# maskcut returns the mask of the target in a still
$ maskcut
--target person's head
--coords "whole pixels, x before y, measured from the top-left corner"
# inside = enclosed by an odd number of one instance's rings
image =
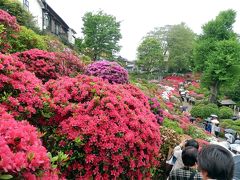
[[[197,150],[199,147],[199,145],[197,141],[193,139],[189,139],[191,140],[187,140],[185,144],[185,147],[191,146],[196,148]]]
[[[182,159],[184,166],[188,167],[192,167],[192,166],[196,165],[197,161],[198,151],[195,147],[191,146],[187,146],[189,147],[185,147],[182,152]]]
[[[234,164],[234,162],[232,156],[228,150],[221,146],[212,144],[205,147],[199,152],[198,157],[198,166],[202,174],[204,180],[208,178],[222,180],[231,180],[233,176]]]

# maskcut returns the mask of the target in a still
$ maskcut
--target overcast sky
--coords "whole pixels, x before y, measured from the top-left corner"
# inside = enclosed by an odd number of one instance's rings
[[[136,59],[136,50],[141,41],[142,37],[148,32],[156,27],[161,27],[167,25],[180,24],[178,23],[184,22],[197,34],[201,33],[201,26],[210,20],[215,18],[220,11],[226,10],[231,8],[237,11],[237,15],[234,31],[240,34],[240,0],[46,0],[49,5],[61,16],[66,23],[78,33],[76,37],[81,37],[82,20],[82,16],[87,12],[92,11],[96,12],[101,10],[116,17],[118,21],[121,21],[121,31],[122,37],[120,44],[122,47],[120,55],[130,60]]]

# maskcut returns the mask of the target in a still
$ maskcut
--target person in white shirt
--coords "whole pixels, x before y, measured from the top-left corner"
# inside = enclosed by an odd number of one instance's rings
[[[186,140],[184,141],[174,148],[173,153],[173,154],[176,158],[177,159],[175,163],[172,168],[172,170],[179,169],[179,168],[183,168],[184,166],[183,162],[182,161],[182,148],[190,146],[195,147],[197,150],[199,147],[199,145],[197,141],[193,139],[189,139],[191,140]]]

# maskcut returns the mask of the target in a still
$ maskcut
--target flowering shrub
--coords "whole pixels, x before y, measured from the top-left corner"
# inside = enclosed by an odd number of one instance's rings
[[[178,86],[179,84],[184,82],[185,81],[184,77],[176,76],[167,76],[163,79],[164,81],[162,82],[166,85],[176,88],[178,88]]]
[[[163,110],[163,115],[164,119],[165,117],[172,120],[175,120],[175,117],[166,110]]]
[[[148,98],[148,99],[152,113],[155,114],[156,119],[157,119],[158,124],[162,124],[163,120],[163,114],[160,103],[159,102],[156,98]]]
[[[62,52],[66,50],[67,46],[66,46],[61,42],[60,41],[56,36],[48,35],[44,36],[43,37],[43,38],[47,46],[47,51],[52,52]]]
[[[49,100],[48,96],[49,96],[47,92],[43,86],[41,80],[37,79],[35,75],[30,72],[25,70],[24,64],[18,61],[16,57],[7,56],[7,55],[0,54],[0,103],[5,107],[7,111],[11,112],[14,117],[18,119],[24,119],[31,118],[33,114],[36,114],[38,110],[42,109],[47,105]]]
[[[190,124],[186,130],[183,131],[185,131],[184,133],[189,135],[190,136],[194,139],[197,139],[208,140],[209,136],[204,130],[198,127],[191,125]]]
[[[153,179],[160,179],[164,177],[168,178],[166,176],[168,172],[167,172],[168,170],[166,164],[166,159],[167,161],[169,151],[171,150],[181,142],[179,134],[178,134],[173,130],[170,128],[166,128],[168,127],[161,126],[160,129],[162,140],[162,144],[160,149],[160,153],[159,162],[160,162],[159,166],[154,173],[154,175]]]
[[[201,139],[195,139],[199,144],[199,149],[200,151],[202,147],[203,148],[205,146],[209,145],[209,142],[205,140]]]
[[[55,52],[56,57],[56,61],[59,62],[59,73],[61,76],[68,75],[75,75],[80,72],[83,72],[84,68],[84,64],[80,58],[75,54],[74,53],[74,52],[70,50],[66,50],[62,52]]]
[[[54,133],[49,136],[48,147],[53,154],[62,151],[70,157],[61,167],[62,172],[67,178],[72,179],[80,178],[85,179],[93,178],[96,179],[111,179],[128,177],[141,179],[150,176],[150,169],[158,164],[156,159],[158,155],[161,142],[159,127],[156,121],[154,114],[151,113],[147,98],[136,88],[127,84],[123,85],[115,84],[112,85],[102,79],[82,75],[75,78],[64,77],[57,80],[52,80],[46,83],[46,86],[52,95],[56,108],[55,116],[48,121],[54,124],[60,123]]]
[[[80,60],[75,56],[72,54],[67,52],[61,53],[48,52],[46,51],[35,49],[31,49],[33,50],[30,50],[14,54],[24,63],[25,63],[27,70],[34,72],[36,76],[45,82],[49,80],[50,79],[55,79],[60,76],[68,75],[77,71],[83,70],[83,65]]]
[[[0,105],[0,158],[0,179],[2,175],[7,175],[14,178],[19,179],[35,179],[38,177],[45,176],[45,173],[50,174],[50,161],[47,155],[47,151],[43,146],[38,136],[37,129],[30,125],[27,121],[23,121],[19,122],[15,121],[11,115],[9,115]],[[57,179],[57,176],[52,175],[53,179]]]
[[[86,74],[89,75],[100,77],[107,80],[111,83],[114,83],[123,84],[128,82],[128,73],[125,69],[115,62],[111,62],[104,60],[102,61],[98,61],[91,64],[87,66],[86,70]]]
[[[11,49],[10,40],[11,39],[15,39],[15,33],[19,31],[19,25],[18,25],[15,17],[7,13],[7,12],[0,9],[0,25],[3,25],[5,30],[0,33],[0,40],[1,38],[0,45],[0,52],[2,53],[6,53]]]

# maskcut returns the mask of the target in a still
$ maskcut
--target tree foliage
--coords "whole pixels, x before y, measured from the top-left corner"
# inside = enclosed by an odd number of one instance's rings
[[[145,71],[150,72],[161,70],[163,66],[163,54],[161,45],[159,41],[155,38],[151,37],[146,37],[139,46],[137,50],[137,65],[145,70]]]
[[[84,53],[88,56],[95,60],[96,60],[100,58],[108,58],[106,59],[113,57],[114,54],[120,50],[120,45],[119,47],[118,42],[121,38],[120,27],[120,22],[117,21],[115,17],[104,13],[101,11],[95,14],[91,12],[86,13],[83,18],[83,26],[82,31],[84,35],[83,41],[83,45],[79,45],[84,47]]]
[[[183,22],[182,24],[174,25],[169,32],[168,37],[168,44],[170,53],[169,64],[169,70],[172,72],[185,72],[189,71],[193,67],[191,67],[193,55],[193,51],[195,43],[195,35],[191,29],[187,27]]]
[[[21,25],[20,30],[16,35],[17,37],[15,40],[11,42],[12,48],[10,52],[12,53],[19,52],[36,48],[38,49],[45,50],[47,49],[47,44],[44,40],[44,36],[42,36],[36,33],[32,30],[25,27],[26,26],[22,26]]]
[[[240,101],[240,95],[239,97],[240,89],[240,66],[238,67],[236,67],[236,74],[238,71],[237,77],[236,75],[236,79],[235,77],[231,82],[225,83],[224,84],[221,88],[220,91],[221,93],[234,101],[238,102],[239,105]]]
[[[236,66],[240,64],[240,46],[237,40],[237,35],[233,32],[232,28],[234,21],[235,23],[236,12],[232,10],[229,10],[220,12],[218,16],[213,20],[210,21],[202,27],[204,33],[199,37],[195,53],[195,59],[194,61],[196,70],[203,72],[202,81],[203,84],[210,88],[211,92],[209,100],[212,102],[216,102],[220,86],[226,82],[230,81],[237,75]]]
[[[196,36],[190,28],[185,25],[187,24],[182,23],[181,24],[173,25],[167,25],[163,27],[155,28],[153,31],[149,32],[147,36],[153,37],[159,40],[159,43],[160,41],[163,52],[164,56],[168,50],[170,55],[168,61],[168,70],[171,72],[186,72],[190,70],[191,70],[192,61],[194,45],[195,45],[195,38]]]

